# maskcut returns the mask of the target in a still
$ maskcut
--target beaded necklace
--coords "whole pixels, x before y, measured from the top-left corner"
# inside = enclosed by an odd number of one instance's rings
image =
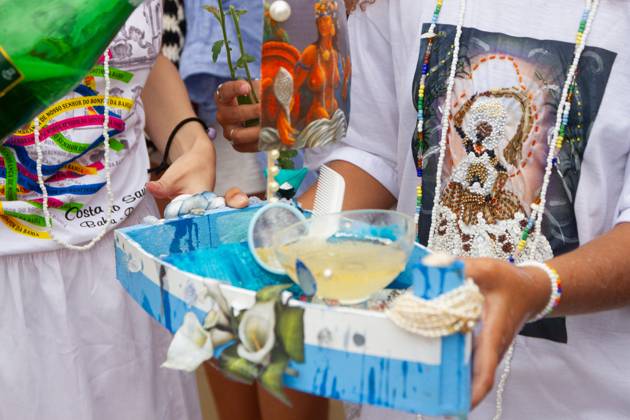
[[[421,39],[427,38],[427,44],[423,60],[419,85],[418,90],[418,94],[417,107],[418,111],[417,116],[417,140],[418,144],[417,165],[417,176],[418,180],[417,189],[416,212],[415,218],[417,225],[419,222],[419,217],[421,212],[422,200],[422,183],[423,161],[423,156],[425,149],[426,143],[424,139],[424,98],[426,78],[429,70],[429,61],[434,38],[435,34],[434,30],[443,4],[443,0],[437,0],[435,8],[432,17],[430,28],[426,34],[422,34]]]
[[[536,232],[536,241],[540,238],[547,191],[551,174],[558,161],[557,157],[562,147],[573,96],[575,89],[577,67],[598,6],[599,0],[586,0],[586,5],[579,23],[573,60],[564,83],[557,113],[553,134],[548,140],[549,149],[543,182],[539,197],[534,200],[529,218],[515,247],[515,253],[508,258],[511,263],[524,250],[534,227]],[[435,35],[435,29],[443,4],[443,0],[437,0],[429,29],[426,33],[421,35],[421,39],[427,39],[427,45],[421,67],[421,75],[418,88],[417,115],[417,147],[418,151],[417,164],[416,217],[417,223],[422,209],[422,197],[423,153],[426,147],[426,143],[424,135],[424,97],[426,86],[426,81],[429,71],[429,63]],[[436,181],[433,210],[428,243],[431,248],[437,225],[436,221],[437,217],[436,204],[440,203],[442,169],[445,156],[450,114],[450,106],[456,68],[459,58],[459,50],[466,5],[466,0],[461,0],[459,16],[453,48],[453,54],[447,86],[444,112],[441,121],[441,127],[440,148],[436,173]]]
[[[106,180],[106,189],[108,200],[108,206],[106,212],[106,223],[99,234],[86,244],[80,245],[71,244],[55,236],[52,227],[52,218],[49,209],[49,197],[42,170],[43,158],[42,142],[40,139],[40,126],[39,117],[36,117],[33,122],[34,126],[34,139],[37,157],[36,161],[37,181],[42,193],[42,207],[46,228],[50,236],[53,240],[64,248],[79,251],[85,251],[94,247],[108,232],[108,227],[112,226],[114,207],[114,199],[111,181],[110,148],[109,123],[109,107],[111,85],[109,64],[110,54],[109,48],[104,53],[103,67],[105,87],[103,97],[104,118],[102,128],[102,134],[104,141],[104,169]]]
[[[548,141],[549,149],[543,181],[539,197],[532,203],[532,211],[516,247],[515,255],[508,257],[511,263],[524,249],[535,225],[536,232],[535,243],[543,237],[541,228],[549,183],[551,174],[558,161],[558,154],[563,146],[573,95],[576,89],[576,74],[578,65],[599,4],[599,0],[586,0],[586,6],[581,17],[576,38],[573,60],[564,83],[557,113],[553,134]],[[451,98],[459,52],[459,48],[466,4],[466,0],[460,0],[460,11],[455,38],[450,73],[447,85],[446,100],[441,122],[441,129],[440,148],[436,176],[435,196],[428,244],[432,248],[434,235],[436,230],[437,208],[440,202],[442,169],[446,151],[446,144],[449,122]],[[430,28],[421,38],[428,38],[426,51],[423,60],[422,70],[418,92],[418,122],[417,126],[418,152],[418,178],[416,216],[418,221],[422,203],[422,154],[425,144],[423,131],[424,119],[424,96],[426,79],[429,69],[429,61],[433,39],[435,35],[434,29],[442,7],[443,0],[437,0]],[[493,420],[500,420],[503,410],[503,395],[506,383],[509,376],[515,346],[513,342],[505,356],[506,361],[505,366],[497,386],[496,405],[496,412]]]

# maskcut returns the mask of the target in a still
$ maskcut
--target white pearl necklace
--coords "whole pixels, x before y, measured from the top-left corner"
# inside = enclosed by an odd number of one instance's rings
[[[435,209],[435,203],[439,203],[441,191],[441,177],[444,159],[446,154],[446,143],[448,130],[449,126],[450,108],[453,86],[454,86],[456,69],[459,58],[460,43],[465,14],[466,4],[466,0],[460,0],[460,6],[459,15],[454,42],[452,59],[450,68],[450,72],[447,84],[444,106],[441,123],[441,127],[440,148],[436,173],[436,183],[434,197],[434,209],[431,216],[431,225],[429,234],[428,245],[431,249],[435,232],[437,228],[437,219],[438,213]]]
[[[106,180],[106,189],[108,200],[108,207],[106,211],[106,216],[107,222],[99,234],[86,244],[80,245],[75,245],[67,242],[54,235],[52,227],[52,218],[49,209],[49,198],[42,171],[43,155],[42,147],[40,139],[40,132],[39,117],[34,118],[34,139],[37,156],[36,167],[37,171],[38,183],[42,193],[42,208],[46,225],[46,229],[53,240],[64,248],[79,251],[85,251],[90,249],[104,237],[108,232],[108,227],[113,224],[113,219],[114,197],[111,184],[110,149],[109,126],[109,105],[111,82],[110,78],[109,59],[109,48],[104,52],[104,62],[103,62],[105,86],[104,95],[104,117],[102,129],[103,135],[105,152],[104,161],[104,169]]]
[[[458,332],[470,332],[475,324],[481,317],[484,298],[479,289],[472,279],[467,279],[463,285],[434,299],[425,300],[409,291],[395,299],[387,311],[387,316],[398,326],[412,333],[423,337],[434,338],[448,336]]]

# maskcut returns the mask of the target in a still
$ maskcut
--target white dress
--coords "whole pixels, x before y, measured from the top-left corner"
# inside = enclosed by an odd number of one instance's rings
[[[36,156],[31,128],[25,127],[3,145],[4,165],[16,165],[13,171],[5,170],[0,178],[0,276],[0,420],[198,420],[201,418],[195,376],[161,368],[171,336],[128,296],[116,279],[113,234],[109,233],[91,250],[83,253],[61,249],[42,227],[41,197],[34,169]],[[58,103],[60,112],[51,112],[41,125],[44,154],[44,167],[55,234],[66,241],[79,244],[96,236],[105,223],[106,199],[102,138],[104,82],[102,68],[97,65],[91,75]],[[110,111],[112,178],[115,199],[114,216],[117,227],[140,223],[144,216],[158,214],[153,198],[145,197],[148,157],[143,132],[145,120],[140,94],[159,51],[161,35],[161,6],[159,0],[148,0],[139,6],[110,45],[111,94]]]

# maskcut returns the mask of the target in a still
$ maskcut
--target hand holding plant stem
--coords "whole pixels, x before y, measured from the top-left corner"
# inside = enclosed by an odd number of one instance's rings
[[[243,68],[246,74],[247,80],[250,85],[252,98],[255,104],[259,102],[252,82],[252,79],[249,67],[249,63],[255,62],[255,58],[245,52],[240,26],[240,16],[248,12],[245,10],[238,10],[232,5],[230,5],[228,13],[232,18],[237,35],[238,43],[239,43],[240,57],[236,63],[236,68]]]
[[[244,96],[236,98],[239,104],[250,104],[259,102],[253,83],[249,67],[249,63],[255,62],[255,58],[245,51],[240,24],[240,17],[248,12],[243,9],[237,9],[231,4],[226,14],[224,9],[223,0],[217,0],[218,8],[213,6],[203,6],[206,10],[213,14],[220,25],[222,30],[223,39],[215,42],[212,47],[212,56],[213,62],[216,62],[223,48],[226,50],[226,56],[231,78],[236,81],[237,77],[236,70],[241,68],[245,71],[247,80],[250,86],[250,96]],[[232,59],[232,54],[231,41],[227,38],[226,21],[226,15],[231,16],[237,36],[240,52],[240,56],[234,65]],[[289,150],[280,152],[279,166],[284,169],[294,169],[293,157],[297,155],[297,151]],[[259,124],[259,119],[246,122],[245,126],[251,127]]]
[[[213,62],[216,62],[223,48],[225,48],[227,62],[229,69],[231,78],[236,81],[237,77],[236,71],[240,68],[244,69],[247,80],[251,88],[251,99],[248,103],[258,103],[258,99],[254,89],[249,64],[255,61],[255,58],[246,52],[244,47],[240,25],[240,17],[248,12],[246,10],[238,9],[231,5],[226,13],[223,4],[223,0],[217,0],[218,8],[213,6],[204,6],[206,10],[213,14],[220,25],[222,30],[223,39],[215,42],[212,48],[212,56]],[[240,52],[240,58],[234,63],[232,59],[232,51],[231,42],[227,36],[227,32],[226,15],[231,16],[237,35]]]

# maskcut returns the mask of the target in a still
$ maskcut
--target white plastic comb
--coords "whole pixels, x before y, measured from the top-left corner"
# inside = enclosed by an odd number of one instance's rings
[[[341,175],[323,164],[320,170],[314,203],[313,212],[314,216],[336,213],[342,210],[345,193],[345,180]]]

